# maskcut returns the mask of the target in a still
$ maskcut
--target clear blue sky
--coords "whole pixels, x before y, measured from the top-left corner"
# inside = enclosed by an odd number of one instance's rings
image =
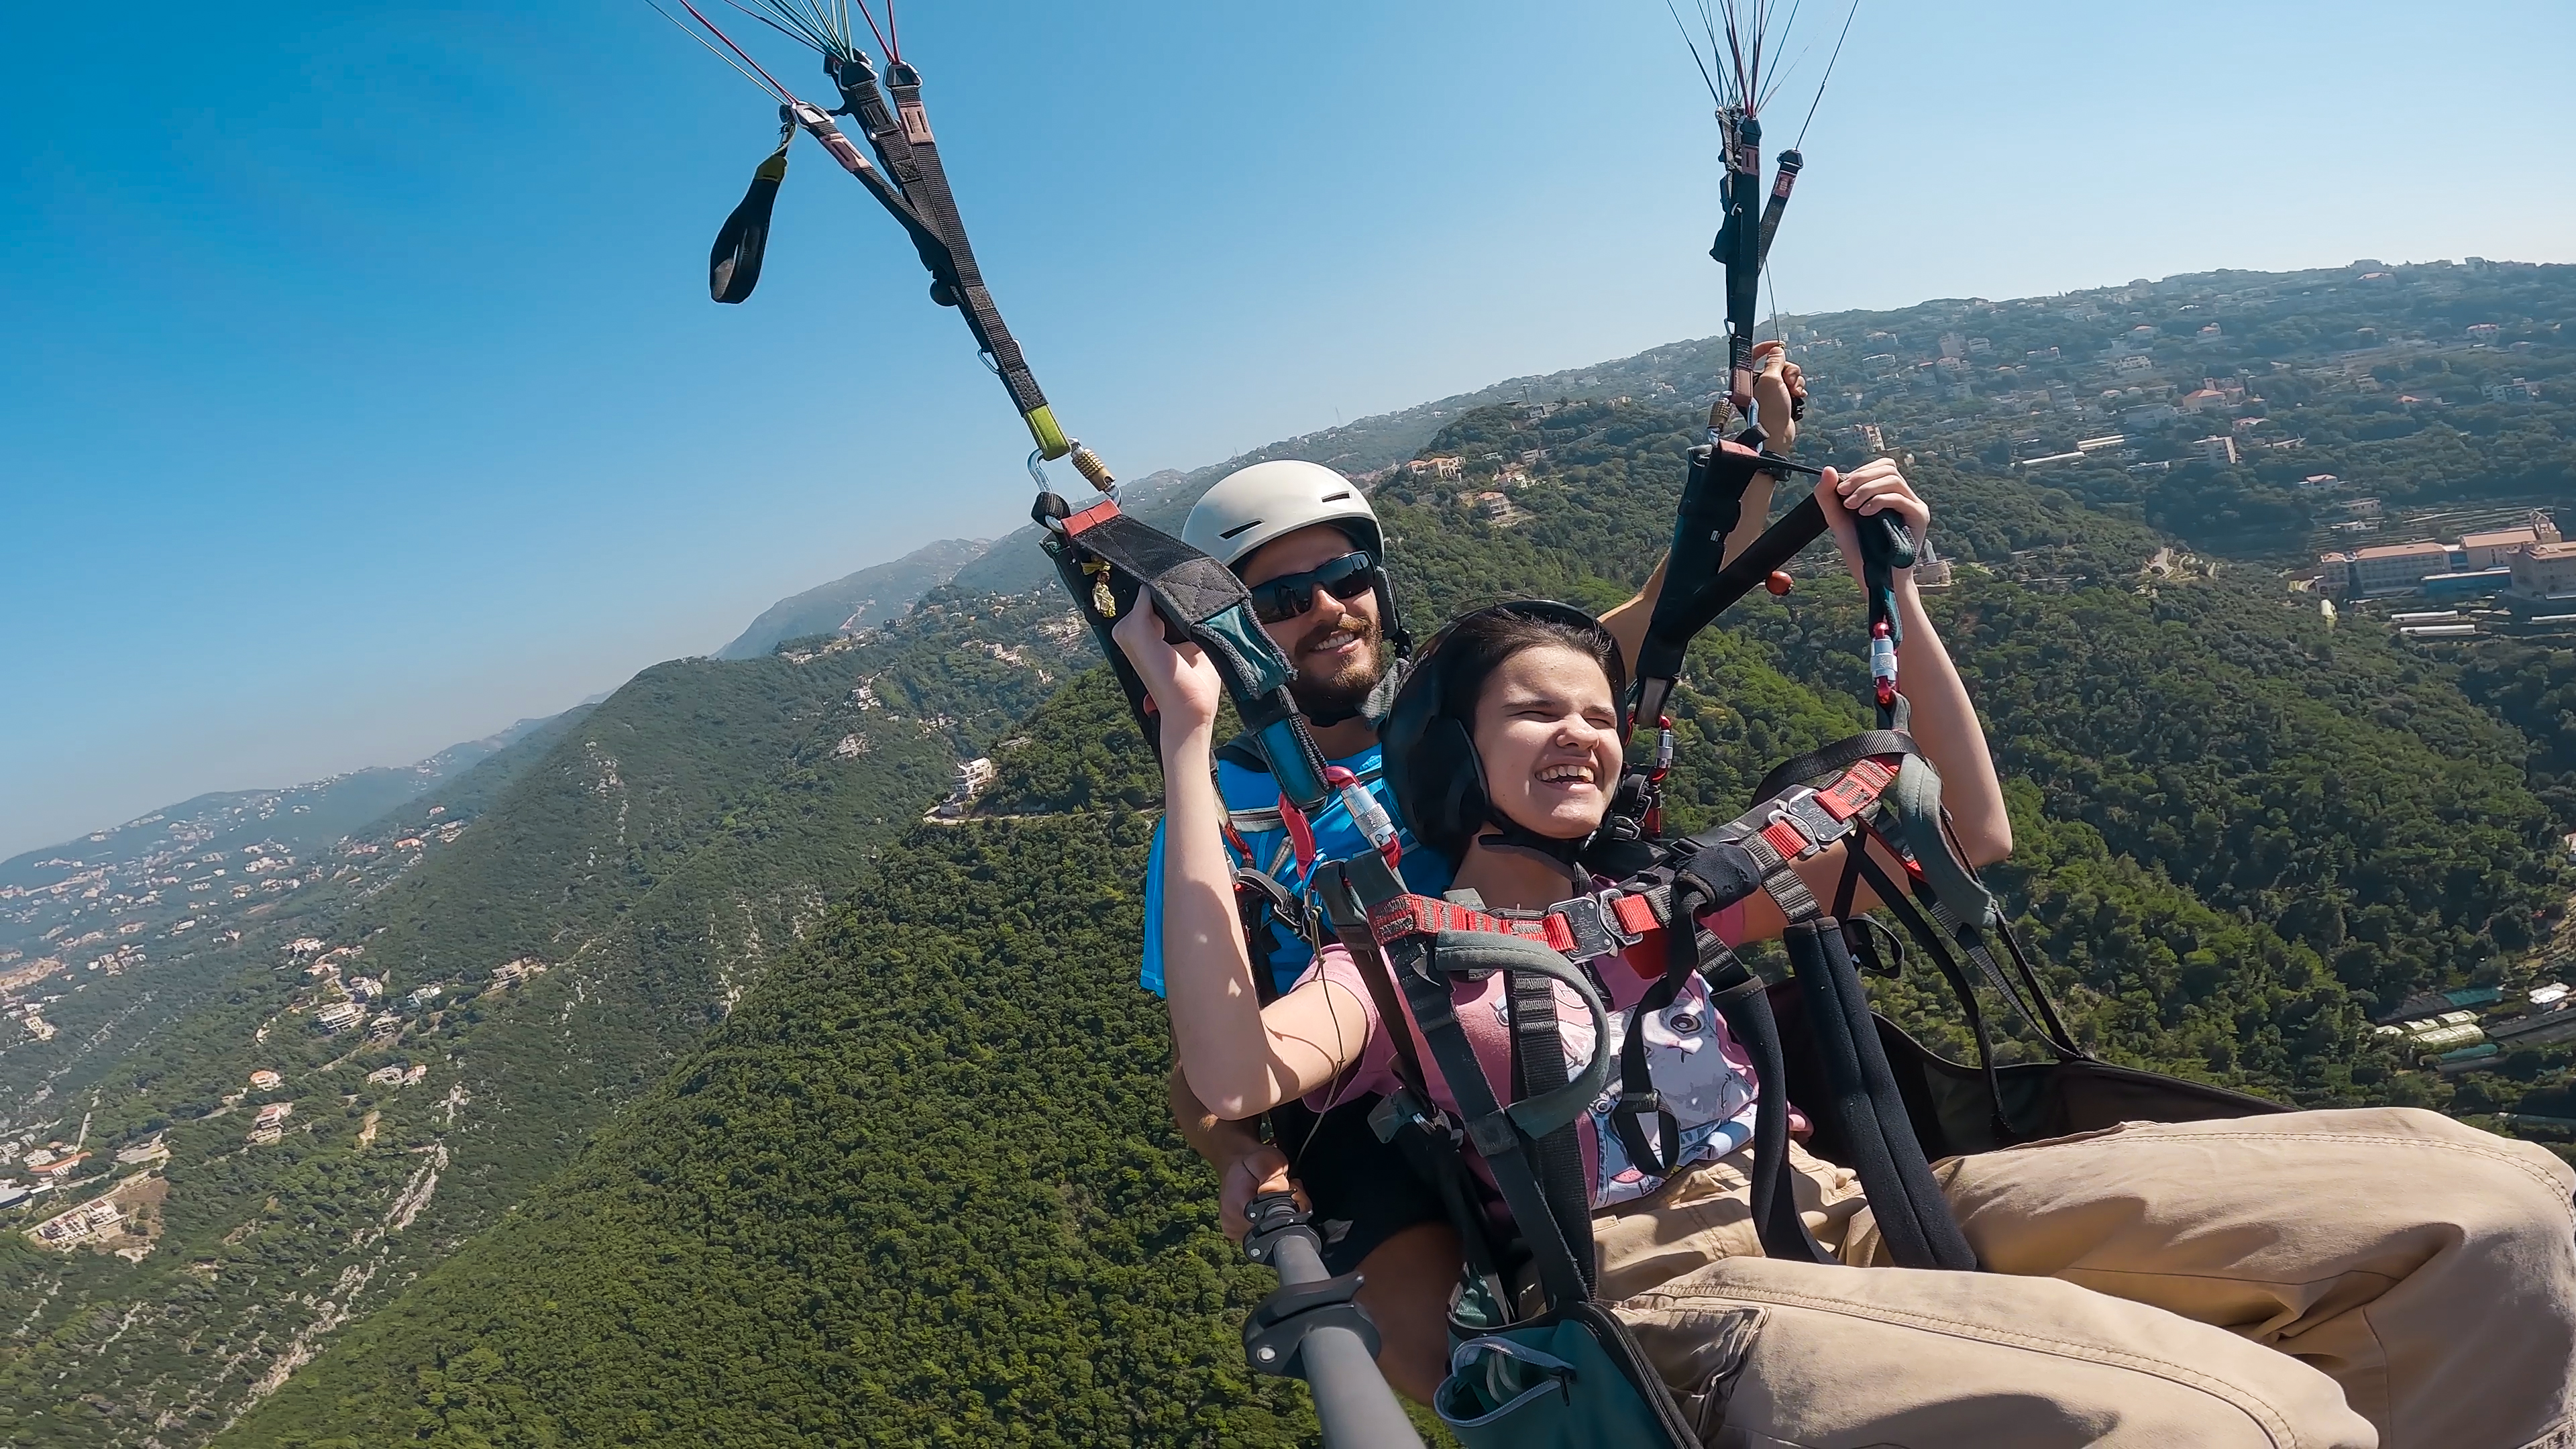
[[[944,535],[996,536],[1024,516],[1023,434],[891,224],[808,143],[799,142],[759,296],[739,309],[706,300],[706,245],[775,133],[764,99],[635,0],[538,5],[40,7],[12,17],[13,75],[0,106],[0,854],[63,838],[205,790],[279,784],[421,755],[615,685],[651,661],[717,648],[773,599]],[[1199,463],[1344,418],[1718,330],[1713,125],[1661,0],[1328,0],[1308,5],[913,3],[902,16],[987,273],[1063,417],[1126,474]],[[2189,270],[2466,256],[2576,261],[2575,106],[2557,63],[2576,51],[2576,6],[2252,3],[2221,13],[2125,6],[1868,0],[1806,149],[1811,161],[1776,261],[1788,311],[2040,293]],[[825,91],[810,59],[744,20],[737,34],[811,95]],[[1801,25],[1825,42],[1841,7],[1818,0]],[[1802,99],[1823,44],[1786,88]]]

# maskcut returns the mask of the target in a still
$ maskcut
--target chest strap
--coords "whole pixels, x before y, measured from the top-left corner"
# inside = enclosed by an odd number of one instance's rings
[[[1485,910],[1419,894],[1405,894],[1371,908],[1368,922],[1379,945],[1390,945],[1407,936],[1435,936],[1443,931],[1482,931],[1536,940],[1577,962],[1626,952],[1672,924],[1672,881],[1664,872],[1652,872],[1624,884],[1556,903],[1536,912]],[[1698,839],[1740,847],[1752,861],[1761,880],[1793,921],[1817,914],[1814,898],[1786,867],[1845,839],[1899,777],[1896,758],[1873,756],[1851,762],[1823,787],[1798,786]],[[1718,909],[1733,903],[1732,899],[1713,902]]]

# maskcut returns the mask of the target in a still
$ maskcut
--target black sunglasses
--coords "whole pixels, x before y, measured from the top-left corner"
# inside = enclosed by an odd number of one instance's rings
[[[1329,560],[1313,570],[1281,576],[1249,587],[1248,591],[1255,617],[1264,624],[1276,624],[1300,616],[1311,608],[1318,588],[1345,602],[1374,589],[1375,569],[1369,554],[1355,551]]]

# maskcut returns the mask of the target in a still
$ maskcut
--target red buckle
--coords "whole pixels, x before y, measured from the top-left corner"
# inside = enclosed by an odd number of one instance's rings
[[[1863,760],[1849,769],[1841,778],[1815,796],[1817,802],[1837,821],[1846,820],[1868,808],[1895,776],[1895,772],[1876,760]]]
[[[1621,930],[1631,936],[1644,937],[1662,924],[1656,917],[1652,902],[1644,895],[1620,895],[1610,902],[1611,911]]]
[[[1801,829],[1786,816],[1773,819],[1759,834],[1785,860],[1801,859],[1811,848],[1812,843]]]
[[[1114,499],[1104,498],[1072,514],[1064,520],[1064,530],[1068,536],[1077,536],[1088,529],[1119,515],[1120,511]]]

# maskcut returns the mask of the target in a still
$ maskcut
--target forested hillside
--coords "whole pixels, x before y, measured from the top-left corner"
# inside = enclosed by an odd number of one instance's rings
[[[348,1338],[237,1427],[224,1444],[1276,1443],[1310,1430],[1293,1397],[1244,1376],[1232,1324],[1264,1284],[1213,1231],[1213,1185],[1163,1119],[1159,1011],[1132,986],[1141,856],[1157,782],[1105,674],[1093,671],[1014,727],[974,820],[921,826],[877,861],[847,904],[568,1174]],[[2085,1039],[2108,1056],[2313,1105],[2409,1101],[2485,1116],[2501,1102],[2571,1095],[2565,1047],[2517,1051],[2502,1072],[2442,1077],[2373,1029],[2370,1017],[2423,990],[2485,982],[2515,990],[2569,964],[2558,931],[2570,887],[2550,798],[2569,766],[2549,729],[2570,707],[2565,650],[2508,669],[2422,652],[2368,619],[2329,620],[2273,572],[2179,556],[2132,502],[2106,508],[1942,446],[1915,458],[1957,581],[1931,603],[1988,713],[2015,810],[2016,858],[1996,873]],[[1376,485],[1411,608],[1428,620],[1493,597],[1540,592],[1603,606],[1627,595],[1660,549],[1699,400],[1695,398],[1467,408],[1422,440],[1421,455],[1466,459],[1459,478],[1396,469]],[[1785,601],[1758,595],[1695,649],[1681,701],[1680,825],[1732,811],[1771,763],[1865,722],[1858,591],[1817,557]],[[1933,980],[1873,984],[1883,1006],[1931,1040],[1965,1046]]]
[[[1022,538],[1006,540],[879,635],[786,641],[770,659],[661,665],[435,830],[411,807],[364,836],[384,843],[242,936],[220,994],[57,1094],[47,1132],[172,1153],[88,1182],[134,1195],[148,1229],[75,1249],[0,1245],[0,1293],[38,1306],[0,1350],[0,1439],[21,1444],[300,1445],[1280,1443],[1312,1431],[1297,1394],[1247,1377],[1233,1325],[1266,1284],[1215,1231],[1213,1183],[1164,1120],[1161,1008],[1133,987],[1142,851],[1159,782],[1085,635]],[[2479,508],[2574,502],[2565,320],[2576,268],[2376,268],[2289,275],[2217,274],[2026,302],[1956,301],[1783,323],[1817,384],[1802,453],[1851,464],[1883,443],[1922,483],[1956,581],[1930,601],[1987,714],[2015,812],[2016,856],[1995,873],[2085,1038],[2106,1055],[2306,1103],[2423,1102],[2520,1132],[2496,1110],[2576,1117],[2570,1048],[2529,1045],[2445,1076],[2370,1021],[2432,988],[2522,989],[2570,968],[2562,832],[2576,829],[2576,654],[2546,638],[2416,644],[2361,613],[2332,619],[2284,576],[2368,494],[2389,531]],[[1369,479],[1418,624],[1497,597],[1543,593],[1602,607],[1628,596],[1660,552],[1719,349],[1689,344],[1354,424],[1245,455],[1316,457]],[[1695,649],[1680,699],[1676,824],[1731,814],[1771,763],[1865,722],[1858,594],[1819,551],[1784,601],[1759,593]],[[1937,983],[1873,982],[1880,1004],[1930,1041],[1965,1048]],[[308,1024],[365,976],[399,1033],[363,1048]],[[966,821],[923,822],[954,760],[989,752],[1000,773]],[[1171,520],[1221,469],[1140,479],[1128,503]],[[294,1099],[281,1142],[245,1147],[251,1111]],[[2243,440],[2237,464],[2212,462],[2209,432]]]
[[[56,1140],[92,1153],[66,1184],[12,1216],[25,1227],[90,1203],[113,1203],[124,1219],[59,1246],[10,1235],[0,1246],[0,1293],[30,1307],[0,1351],[0,1424],[16,1443],[199,1443],[363,1314],[507,1213],[729,1010],[779,952],[816,924],[874,851],[947,791],[963,735],[985,736],[1041,697],[1051,677],[1010,646],[1044,619],[1025,607],[927,608],[901,628],[865,642],[825,641],[745,664],[686,660],[647,671],[533,756],[501,759],[341,845],[342,869],[198,964],[210,987],[192,1010],[80,1082],[58,1081],[20,1146]],[[277,1132],[257,1114],[291,1102]]]

